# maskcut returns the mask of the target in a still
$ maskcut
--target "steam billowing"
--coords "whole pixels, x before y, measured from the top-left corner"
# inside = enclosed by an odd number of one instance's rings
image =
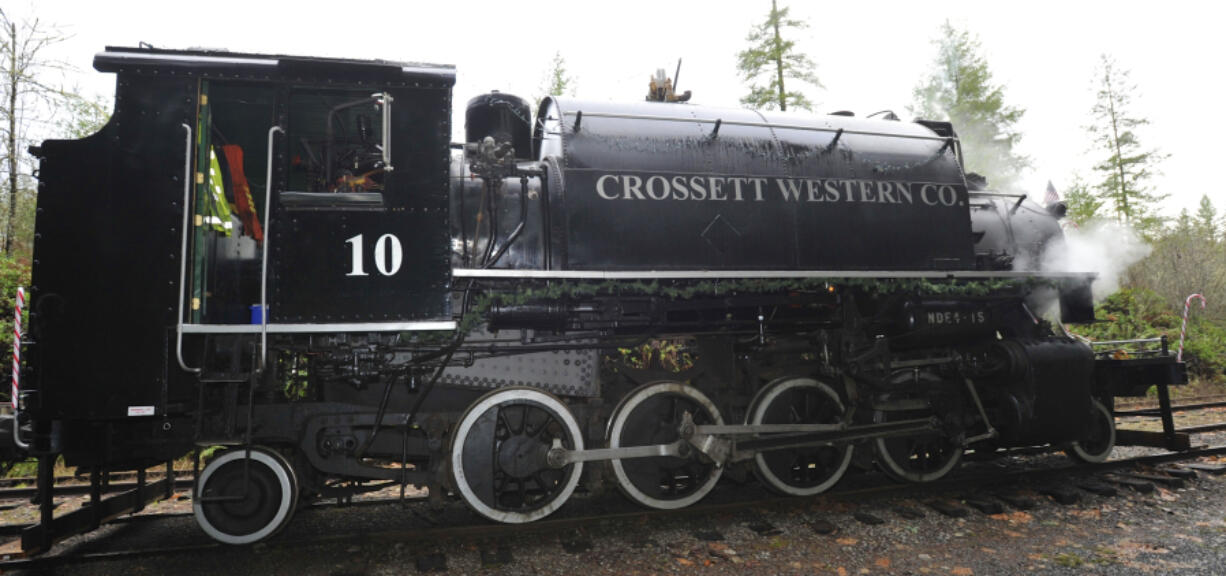
[[[1053,243],[1044,254],[1041,265],[1042,271],[1055,272],[1095,272],[1098,276],[1093,285],[1093,296],[1096,304],[1119,289],[1121,279],[1129,267],[1146,257],[1152,250],[1133,229],[1114,222],[1094,221],[1080,228],[1071,227],[1065,230],[1064,244]]]

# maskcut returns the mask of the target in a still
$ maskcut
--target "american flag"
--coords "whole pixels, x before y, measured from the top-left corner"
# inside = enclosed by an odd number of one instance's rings
[[[1060,197],[1050,180],[1047,185],[1045,196],[1045,205],[1051,205],[1055,203],[1060,201]]]

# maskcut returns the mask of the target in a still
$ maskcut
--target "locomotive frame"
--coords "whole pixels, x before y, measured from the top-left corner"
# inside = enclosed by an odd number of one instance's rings
[[[1059,321],[1092,321],[1091,274],[1043,272],[1033,264],[1060,240],[1057,211],[989,190],[962,170],[960,145],[949,123],[780,116],[679,104],[620,105],[546,98],[536,115],[517,97],[492,92],[469,102],[465,144],[449,145],[453,68],[423,64],[110,47],[95,58],[95,68],[118,75],[115,114],[99,133],[79,141],[49,141],[34,150],[41,162],[30,322],[13,436],[41,461],[42,521],[23,536],[23,547],[35,549],[160,494],[147,486],[106,506],[96,489],[90,511],[55,518],[50,507],[55,457],[91,471],[96,485],[109,470],[146,469],[208,445],[230,447],[200,470],[192,503],[203,531],[223,543],[246,544],[277,534],[301,499],[347,495],[392,484],[428,486],[434,499],[453,492],[485,519],[529,523],[562,507],[578,485],[614,484],[633,501],[655,508],[680,508],[699,500],[724,477],[757,478],[779,493],[803,497],[830,489],[853,467],[873,466],[902,481],[933,481],[956,468],[963,452],[1052,443],[1085,460],[1105,459],[1116,442],[1112,399],[1157,384],[1169,416],[1166,388],[1187,378],[1168,353],[1134,360],[1104,359],[1059,329]],[[679,343],[693,360],[666,369],[655,354],[636,366],[617,352],[663,338]],[[1161,443],[1179,443],[1169,425]]]

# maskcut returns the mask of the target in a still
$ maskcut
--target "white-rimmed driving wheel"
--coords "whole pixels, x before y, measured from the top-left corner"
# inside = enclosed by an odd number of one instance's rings
[[[695,387],[677,382],[659,382],[639,387],[624,398],[614,412],[609,425],[608,446],[612,448],[670,444],[678,440],[684,413],[689,412],[695,425],[724,423],[713,403]],[[658,509],[678,509],[697,502],[714,488],[724,469],[702,459],[694,452],[685,457],[661,456],[610,461],[620,489],[630,498],[639,504]]]
[[[292,467],[284,457],[269,448],[253,447],[248,450],[239,448],[230,450],[213,460],[205,467],[197,481],[196,496],[193,500],[193,511],[198,524],[210,537],[227,544],[241,545],[254,543],[274,535],[284,527],[292,516],[298,497],[298,482]]]
[[[477,513],[491,520],[507,523],[526,523],[545,517],[560,508],[574,491],[582,471],[582,463],[573,463],[559,469],[548,466],[547,455],[555,441],[568,450],[583,450],[584,444],[578,424],[564,404],[554,396],[536,389],[516,387],[501,389],[482,396],[463,415],[452,436],[450,460],[455,485],[464,501]]]
[[[1065,450],[1066,454],[1076,460],[1088,463],[1098,463],[1106,461],[1110,455],[1114,447],[1116,436],[1116,430],[1114,416],[1108,408],[1096,399],[1092,399],[1092,422],[1087,436],[1072,443]]]
[[[754,455],[755,472],[759,479],[771,489],[782,494],[797,496],[811,496],[825,491],[837,484],[847,470],[852,460],[852,445],[823,445],[800,448],[788,448],[759,452]],[[827,385],[811,378],[791,377],[776,380],[761,389],[751,403],[747,419],[747,424],[825,424],[837,426],[843,423],[844,408],[837,393]]]
[[[919,434],[877,438],[874,442],[876,462],[887,475],[899,481],[920,483],[938,480],[954,470],[961,461],[964,451],[962,445],[941,430]],[[927,409],[904,411],[874,411],[874,422],[881,423],[931,416],[931,412]]]

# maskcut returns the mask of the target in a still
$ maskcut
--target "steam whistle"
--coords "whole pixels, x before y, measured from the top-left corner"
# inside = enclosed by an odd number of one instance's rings
[[[675,85],[679,80],[679,76],[681,64],[681,59],[679,59],[673,79],[668,78],[664,69],[657,69],[656,74],[649,79],[649,90],[645,100],[649,102],[686,102],[690,100],[691,96],[691,92],[687,90],[679,95],[675,93]]]

